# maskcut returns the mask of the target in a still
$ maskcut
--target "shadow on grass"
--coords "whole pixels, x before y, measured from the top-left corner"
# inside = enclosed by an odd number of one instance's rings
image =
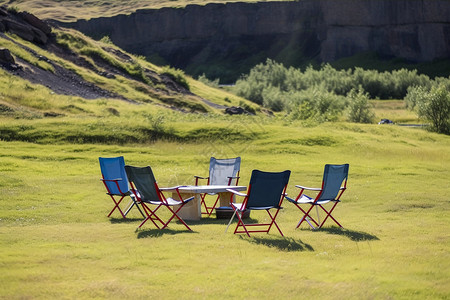
[[[189,225],[192,224],[197,226],[198,225],[206,225],[215,224],[222,225],[226,225],[229,223],[230,219],[218,219],[214,216],[208,217],[203,216],[200,220],[196,221],[197,220],[189,220]],[[257,219],[246,218],[244,220],[246,224],[249,223],[258,223]],[[238,218],[236,216],[233,220],[232,224],[234,224],[238,222]]]
[[[266,246],[270,248],[275,248],[282,251],[292,252],[293,251],[315,251],[311,245],[305,243],[300,240],[296,240],[292,238],[281,237],[277,238],[267,237],[249,237],[251,238],[240,236],[239,238],[258,245],[262,245]]]
[[[367,233],[359,231],[355,231],[338,227],[332,227],[322,228],[316,231],[323,231],[330,234],[341,235],[349,238],[350,240],[358,242],[359,241],[367,241],[380,240],[377,236]]]
[[[110,218],[110,223],[113,224],[131,223],[140,221],[141,222],[145,219],[143,218]]]
[[[156,229],[147,229],[141,230],[143,229],[138,229],[136,230],[138,239],[145,238],[153,238],[160,237],[164,235],[172,235],[184,233],[195,233],[194,231],[190,231],[186,229],[182,230],[175,230],[168,228],[162,229],[158,229],[154,228]]]

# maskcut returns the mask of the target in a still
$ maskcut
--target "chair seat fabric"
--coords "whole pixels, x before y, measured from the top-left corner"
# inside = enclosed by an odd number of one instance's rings
[[[310,197],[306,195],[302,195],[297,201],[293,199],[289,198],[286,197],[287,200],[293,203],[297,203],[301,204],[312,203],[314,202],[314,198]]]
[[[153,205],[167,205],[172,206],[179,205],[183,204],[183,202],[179,200],[176,200],[172,198],[168,197],[167,199],[166,197],[166,203],[162,201],[146,200],[145,199],[141,200],[141,201],[152,204]],[[186,203],[194,199],[194,197],[191,197],[186,199],[183,201]]]

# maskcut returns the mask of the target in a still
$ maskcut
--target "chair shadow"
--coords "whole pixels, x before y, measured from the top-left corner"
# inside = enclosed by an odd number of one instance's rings
[[[299,251],[315,251],[311,245],[305,243],[300,240],[296,240],[292,238],[280,237],[281,238],[255,237],[250,237],[239,236],[239,238],[258,245],[262,245],[266,246],[270,248],[275,248],[279,250],[288,252]]]
[[[321,229],[316,231],[323,231],[329,234],[340,235],[344,236],[348,238],[353,241],[359,242],[360,241],[367,241],[380,240],[377,236],[367,233],[364,232],[351,230],[334,226],[330,227],[326,227],[326,228],[322,227]]]
[[[136,230],[138,239],[147,238],[155,238],[160,237],[164,235],[173,235],[185,233],[195,233],[197,232],[186,230],[188,229],[182,230],[175,230],[168,228],[162,229],[158,229],[154,228],[156,229],[147,229],[141,230],[143,229],[138,229]]]
[[[111,218],[109,219],[111,224],[131,223],[140,221],[141,222],[145,219],[143,218]]]
[[[207,225],[214,224],[223,225],[227,225],[230,221],[230,219],[228,218],[217,219],[216,217],[212,216],[210,217],[203,217],[199,220],[188,220],[190,226],[192,224],[197,226],[198,225]],[[256,219],[247,218],[243,220],[246,224],[249,223],[256,223],[259,221]],[[236,217],[235,216],[231,224],[234,224],[238,222],[238,218]]]

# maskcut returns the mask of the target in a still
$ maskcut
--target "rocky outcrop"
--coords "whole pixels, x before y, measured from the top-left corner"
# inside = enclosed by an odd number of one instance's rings
[[[37,43],[42,44],[46,44],[51,33],[51,28],[46,22],[39,19],[35,16],[27,12],[21,12],[17,13],[13,11],[9,12],[7,10],[5,7],[0,7],[0,32],[9,32],[18,36],[28,41]]]
[[[189,73],[202,73],[202,66],[206,65],[209,72],[217,65],[218,77],[226,77],[228,71],[233,70],[235,76],[247,70],[243,70],[269,57],[293,66],[299,65],[307,59],[314,59],[321,62],[328,62],[362,52],[376,52],[381,56],[402,58],[415,62],[429,61],[450,57],[450,1],[446,0],[304,0],[300,1],[244,3],[210,4],[203,6],[189,5],[184,8],[165,8],[157,10],[140,10],[133,14],[79,21],[71,24],[66,24],[94,37],[109,36],[114,43],[128,51],[152,58],[160,58],[176,67],[184,69]]]

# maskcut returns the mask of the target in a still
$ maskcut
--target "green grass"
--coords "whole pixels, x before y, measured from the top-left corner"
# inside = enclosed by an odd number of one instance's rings
[[[134,12],[139,9],[157,9],[165,7],[183,7],[194,4],[201,5],[205,5],[209,3],[244,2],[257,2],[257,0],[249,0],[241,1],[233,0],[229,1],[217,0],[124,0],[120,1],[102,0],[82,1],[84,0],[63,0],[59,1],[51,0],[27,0],[11,3],[12,1],[0,0],[0,5],[9,5],[20,10],[24,10],[31,11],[39,17],[45,19],[53,19],[63,21],[74,21],[80,17],[86,19],[111,16],[121,14],[129,14]],[[277,2],[282,0],[273,0]]]
[[[307,127],[299,123],[285,125],[277,119],[221,118],[215,121],[206,119],[201,123],[223,128],[240,126],[241,133],[259,137],[245,141],[223,142],[217,134],[199,142],[165,142],[119,145],[61,143],[56,145],[0,141],[0,204],[0,299],[112,298],[239,298],[262,299],[306,297],[332,299],[390,298],[399,299],[444,299],[450,297],[449,233],[449,214],[448,201],[450,172],[449,137],[412,128],[338,123]],[[274,230],[269,234],[255,234],[250,238],[225,231],[226,221],[211,218],[188,222],[194,232],[187,232],[180,223],[171,223],[168,230],[158,231],[148,223],[140,231],[135,231],[140,221],[136,212],[125,222],[116,215],[109,220],[106,216],[112,206],[99,179],[98,157],[124,155],[127,164],[139,166],[151,165],[161,186],[193,183],[193,175],[207,175],[209,156],[226,157],[238,155],[242,157],[241,184],[247,184],[252,169],[259,169],[268,171],[293,170],[287,194],[294,196],[298,191],[294,185],[319,186],[324,163],[350,163],[348,189],[334,213],[346,230],[330,226],[320,231],[294,228],[300,216],[297,208],[286,201],[277,221],[287,238],[281,238]],[[172,125],[179,132],[181,128],[195,128],[198,121],[188,115]],[[251,218],[262,220],[265,215],[252,212]],[[13,124],[13,120],[5,118],[6,123]],[[80,125],[75,118],[72,123]]]
[[[86,79],[134,100],[135,104],[113,99],[88,100],[77,97],[56,95],[47,88],[27,82],[0,70],[0,299],[46,299],[201,298],[294,299],[302,297],[332,299],[390,298],[399,299],[448,299],[450,295],[448,179],[450,175],[449,136],[434,134],[421,129],[396,126],[363,125],[340,122],[333,123],[291,122],[280,113],[268,118],[255,106],[258,116],[227,116],[212,108],[189,114],[167,108],[166,102],[183,102],[183,108],[194,109],[203,102],[189,96],[163,97],[142,82],[118,76],[115,80],[106,79],[93,72],[79,67],[15,37],[16,42],[23,44],[56,63],[71,68]],[[247,185],[252,170],[279,171],[288,169],[292,171],[288,194],[294,197],[298,192],[294,185],[320,186],[324,163],[350,163],[348,188],[334,214],[344,226],[344,231],[330,225],[319,231],[294,228],[300,217],[298,209],[286,201],[277,221],[286,237],[282,238],[274,231],[269,234],[256,234],[250,238],[225,231],[227,221],[208,218],[189,223],[194,232],[188,232],[176,221],[166,230],[156,230],[148,223],[138,232],[139,215],[135,212],[126,220],[105,217],[113,206],[101,183],[98,157],[124,155],[127,164],[138,166],[151,165],[161,186],[192,184],[194,175],[206,176],[210,157],[242,157],[241,184]],[[214,89],[185,76],[192,93],[220,105],[254,104],[220,89]],[[398,123],[416,123],[415,114],[405,110],[403,101],[372,101],[377,118],[389,118]],[[106,61],[117,63],[99,49],[105,45],[77,36]],[[2,39],[14,55],[33,63],[34,57]],[[138,58],[132,59],[159,74],[160,69]],[[264,215],[252,212],[252,219],[263,220]],[[48,5],[49,14],[59,8]],[[74,0],[60,4],[78,4]]]

